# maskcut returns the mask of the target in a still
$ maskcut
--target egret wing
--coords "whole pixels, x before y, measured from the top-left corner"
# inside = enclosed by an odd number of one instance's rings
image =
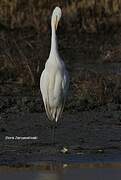
[[[48,73],[45,68],[44,71],[42,73],[40,80],[40,88],[43,100],[46,112],[49,119],[51,120],[50,111],[51,107],[50,109],[49,100],[49,96],[48,92],[49,84],[49,78]]]

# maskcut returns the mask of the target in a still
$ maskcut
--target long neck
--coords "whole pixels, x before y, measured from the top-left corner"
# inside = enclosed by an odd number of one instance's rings
[[[56,33],[55,27],[52,23],[51,29],[52,28],[51,42],[51,48],[49,57],[52,56],[57,56],[58,54],[58,47]]]

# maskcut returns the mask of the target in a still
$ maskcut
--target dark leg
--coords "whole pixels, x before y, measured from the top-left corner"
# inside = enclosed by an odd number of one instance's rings
[[[55,134],[56,126],[57,125],[53,124],[51,126],[51,139],[52,137],[51,142],[53,146],[55,143]]]

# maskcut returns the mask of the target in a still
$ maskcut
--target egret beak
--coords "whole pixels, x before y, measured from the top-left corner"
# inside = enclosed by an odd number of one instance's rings
[[[55,27],[57,31],[58,23],[58,19],[56,15]]]

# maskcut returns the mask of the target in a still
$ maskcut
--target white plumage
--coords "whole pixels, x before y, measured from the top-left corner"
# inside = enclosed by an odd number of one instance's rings
[[[59,55],[58,51],[56,35],[56,31],[57,29],[58,23],[61,17],[61,9],[58,7],[56,7],[53,12],[51,20],[52,35],[51,40],[51,48],[49,56],[45,65],[45,69],[43,71],[41,75],[40,82],[40,87],[44,104],[47,115],[49,119],[49,120],[57,122],[63,110],[64,105],[66,97],[69,84],[69,80],[67,71],[66,70],[64,62],[62,60]]]

